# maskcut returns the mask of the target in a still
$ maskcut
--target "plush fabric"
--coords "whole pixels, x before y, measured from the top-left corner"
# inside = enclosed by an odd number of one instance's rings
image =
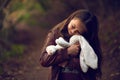
[[[87,41],[82,35],[74,35],[70,38],[69,42],[65,41],[62,37],[60,37],[57,39],[55,41],[57,45],[51,45],[47,46],[46,50],[49,55],[51,55],[55,54],[55,52],[59,49],[63,49],[69,47],[71,45],[76,43],[77,42],[81,43],[80,44],[81,49],[79,57],[80,59],[80,64],[82,71],[86,73],[87,72],[89,67],[91,67],[93,69],[97,69],[98,65],[97,66],[98,62],[98,58],[93,49]]]

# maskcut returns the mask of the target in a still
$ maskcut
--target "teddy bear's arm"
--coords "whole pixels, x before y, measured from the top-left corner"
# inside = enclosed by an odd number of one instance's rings
[[[44,47],[41,52],[41,55],[40,62],[42,66],[47,67],[54,65],[60,64],[62,62],[66,61],[70,58],[68,54],[67,53],[67,49],[65,48],[66,49],[61,49],[56,51],[55,54],[51,55],[49,55],[46,51],[46,47],[50,45],[56,45],[55,42],[56,38],[55,34],[57,33],[51,32],[50,32],[47,37],[47,39],[44,45]]]

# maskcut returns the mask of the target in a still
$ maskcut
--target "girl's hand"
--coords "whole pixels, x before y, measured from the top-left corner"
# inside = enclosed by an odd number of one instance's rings
[[[78,55],[80,50],[80,46],[79,43],[78,43],[71,45],[67,50],[69,55],[73,56],[77,56]]]

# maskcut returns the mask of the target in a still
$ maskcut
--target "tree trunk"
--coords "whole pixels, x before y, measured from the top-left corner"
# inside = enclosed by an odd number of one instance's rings
[[[0,0],[0,31],[2,29],[3,25],[3,21],[5,17],[4,9],[5,9],[10,2],[12,0]]]

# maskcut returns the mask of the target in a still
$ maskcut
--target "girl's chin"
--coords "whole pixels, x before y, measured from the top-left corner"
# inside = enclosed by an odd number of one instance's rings
[[[68,34],[71,36],[73,36],[73,34]]]
[[[69,34],[70,36],[77,35],[81,35],[79,34]]]
[[[74,34],[70,33],[68,34],[71,36]]]

